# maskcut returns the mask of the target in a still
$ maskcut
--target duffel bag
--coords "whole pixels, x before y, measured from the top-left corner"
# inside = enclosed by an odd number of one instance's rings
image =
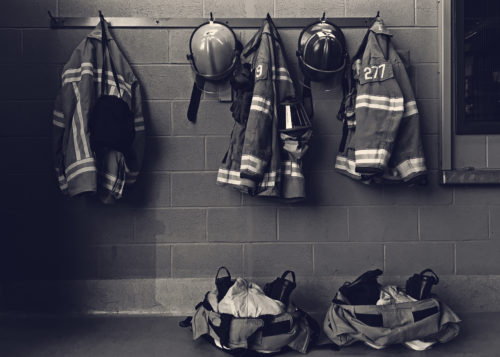
[[[231,294],[231,286],[226,290],[229,280],[234,287],[236,283],[244,286],[244,279],[231,280],[229,272],[226,268],[228,278],[225,285],[226,296],[221,296],[218,290],[220,286],[219,270],[216,276],[216,285],[214,289],[206,293],[203,301],[196,306],[194,316],[181,322],[182,327],[191,326],[194,340],[203,337],[216,346],[224,351],[236,354],[249,350],[261,353],[277,353],[287,347],[302,353],[306,353],[313,342],[319,334],[319,326],[308,314],[294,306],[291,302],[286,306],[278,300],[274,300],[264,295],[283,308],[275,315],[268,314],[252,317],[243,317],[219,311],[219,302]],[[261,290],[255,283],[245,283],[254,289]]]

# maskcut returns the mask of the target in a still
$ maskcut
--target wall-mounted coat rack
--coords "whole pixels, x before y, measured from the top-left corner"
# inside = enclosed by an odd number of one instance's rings
[[[135,17],[106,17],[106,21],[114,28],[195,28],[208,20],[205,18],[157,18]],[[99,21],[99,17],[53,17],[49,11],[50,23],[51,28],[78,28],[95,27]],[[350,28],[369,27],[373,20],[371,17],[336,17],[327,19],[342,28]],[[216,21],[221,22],[233,28],[257,28],[261,26],[264,18],[216,18]],[[277,28],[299,28],[304,27],[315,21],[319,18],[275,18],[273,20]]]

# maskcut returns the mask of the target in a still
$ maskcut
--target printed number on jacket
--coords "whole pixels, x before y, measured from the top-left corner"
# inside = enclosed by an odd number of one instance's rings
[[[258,65],[257,65],[255,69],[255,80],[262,80],[267,79],[267,75],[268,67],[266,63],[262,63]]]
[[[369,64],[371,65],[363,66],[359,78],[360,84],[364,84],[370,82],[379,82],[393,77],[393,71],[392,66],[390,62],[382,62],[378,64],[374,63]]]

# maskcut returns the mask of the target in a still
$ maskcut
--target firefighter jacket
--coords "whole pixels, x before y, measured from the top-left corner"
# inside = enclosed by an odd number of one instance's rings
[[[61,191],[71,197],[86,192],[100,192],[101,199],[105,202],[111,202],[121,197],[125,185],[134,183],[140,169],[143,157],[145,130],[141,104],[141,97],[139,83],[105,25],[109,42],[108,48],[116,69],[122,99],[127,103],[134,115],[135,138],[130,151],[124,158],[124,154],[113,150],[105,150],[98,161],[90,145],[89,134],[89,116],[95,102],[101,94],[120,96],[112,73],[109,69],[105,75],[108,93],[101,93],[101,79],[103,63],[101,24],[99,24],[76,48],[62,70],[61,88],[56,99],[53,114],[53,130],[52,141],[54,165]],[[109,56],[106,56],[106,68],[110,69]]]
[[[252,195],[271,196],[293,199],[305,197],[304,178],[300,162],[291,160],[287,151],[282,149],[282,145],[278,128],[278,121],[277,108],[283,101],[296,98],[295,88],[287,66],[283,52],[283,45],[280,41],[276,30],[269,20],[265,20],[263,27],[256,33],[242,51],[242,62],[249,63],[253,74],[254,82],[253,90],[249,104],[249,112],[247,120],[240,120],[234,123],[229,146],[218,172],[217,183],[221,185],[228,185]]]
[[[424,180],[426,175],[426,168],[420,132],[419,114],[410,81],[404,65],[390,40],[391,36],[386,32],[378,33],[373,26],[368,32],[359,53],[359,58],[353,60],[353,74],[355,86],[344,99],[344,139],[336,159],[335,169],[355,179],[371,182],[396,181],[412,182]]]

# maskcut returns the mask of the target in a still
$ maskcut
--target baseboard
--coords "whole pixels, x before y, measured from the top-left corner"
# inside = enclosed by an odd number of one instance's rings
[[[194,307],[204,296],[205,292],[213,287],[213,278],[191,278],[187,279],[167,278],[163,279],[88,280],[62,281],[26,281],[2,282],[0,286],[0,311],[5,313],[20,312],[104,314],[112,313],[127,314],[158,314],[172,316],[183,316],[192,314]],[[500,310],[500,276],[453,276],[440,276],[441,281],[432,291],[457,312],[488,312]],[[292,296],[297,305],[312,313],[324,313],[328,307],[338,288],[346,281],[352,281],[355,277],[299,277],[296,288]],[[394,284],[403,286],[408,277],[392,276],[384,276],[379,281],[384,284]],[[250,279],[261,286],[276,277]]]

